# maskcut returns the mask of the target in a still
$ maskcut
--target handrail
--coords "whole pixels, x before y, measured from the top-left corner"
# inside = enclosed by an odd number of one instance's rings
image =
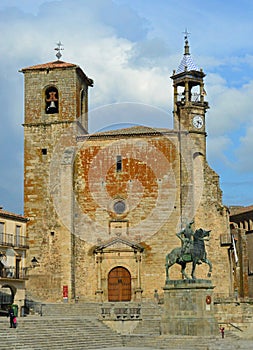
[[[243,330],[237,326],[231,323],[228,323],[229,325],[233,327],[242,332],[243,332]]]
[[[1,232],[0,235],[0,245],[5,246],[17,247],[28,248],[27,237],[25,236],[20,235],[18,236],[11,233],[5,233]]]

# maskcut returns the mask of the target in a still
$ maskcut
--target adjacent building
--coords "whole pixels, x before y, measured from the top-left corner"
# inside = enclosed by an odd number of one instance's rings
[[[235,287],[238,292],[238,296],[245,298],[253,298],[253,205],[250,206],[234,206],[229,208],[230,212],[231,232],[234,246],[234,250],[236,254],[233,260],[234,261],[235,281],[236,282]]]
[[[20,307],[24,305],[25,297],[25,284],[28,274],[27,275],[28,269],[26,265],[26,257],[28,246],[26,227],[28,219],[22,215],[15,214],[4,210],[1,207],[0,212],[0,309],[7,309],[8,305],[14,303]]]

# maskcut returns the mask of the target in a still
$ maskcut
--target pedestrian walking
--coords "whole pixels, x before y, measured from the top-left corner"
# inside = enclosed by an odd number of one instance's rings
[[[16,323],[14,322],[14,318],[16,318],[15,316],[13,307],[10,305],[8,309],[8,316],[10,319],[10,328],[16,328]]]
[[[224,338],[225,328],[222,326],[220,326],[221,337]]]

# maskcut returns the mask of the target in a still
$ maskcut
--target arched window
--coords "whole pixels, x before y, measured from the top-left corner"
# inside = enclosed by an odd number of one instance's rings
[[[48,114],[53,114],[58,113],[59,102],[58,99],[58,89],[52,86],[48,88],[47,88],[45,92],[45,113]]]

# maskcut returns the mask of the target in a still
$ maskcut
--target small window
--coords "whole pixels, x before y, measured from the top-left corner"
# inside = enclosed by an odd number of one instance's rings
[[[80,100],[81,104],[81,115],[82,117],[83,113],[85,113],[85,92],[82,88],[81,93],[81,102]]]
[[[53,114],[58,113],[58,90],[54,87],[50,87],[46,90],[45,95],[45,110],[46,114]]]
[[[19,256],[17,259],[16,257],[16,269],[15,278],[18,279],[19,279],[20,275],[20,271],[21,259]]]
[[[0,234],[3,234],[4,232],[5,223],[4,222],[0,222]]]
[[[4,222],[0,222],[0,244],[3,244],[4,242],[4,233],[5,223]]]
[[[42,151],[42,155],[47,155],[47,150],[48,149],[44,148],[40,151]]]
[[[121,172],[122,170],[122,158],[119,154],[116,159],[116,170],[117,172]]]
[[[21,226],[17,225],[16,226],[16,231],[15,244],[16,246],[20,246],[21,234]]]

